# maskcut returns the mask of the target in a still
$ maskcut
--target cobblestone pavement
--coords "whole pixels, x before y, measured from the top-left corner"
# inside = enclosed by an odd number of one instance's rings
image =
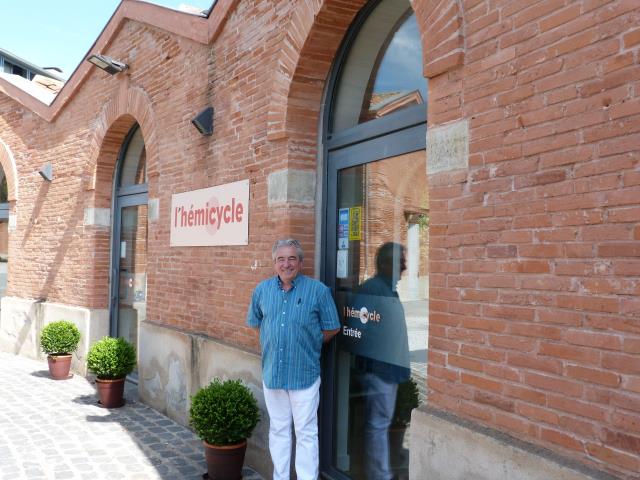
[[[86,379],[77,375],[68,380],[54,381],[49,378],[46,362],[40,362],[0,352],[0,480],[35,479],[91,479],[164,480],[201,479],[206,469],[201,442],[190,430],[136,400],[136,390],[126,392],[127,403],[123,408],[107,410],[98,406],[94,386]],[[243,480],[262,480],[261,476],[246,467],[243,476]]]

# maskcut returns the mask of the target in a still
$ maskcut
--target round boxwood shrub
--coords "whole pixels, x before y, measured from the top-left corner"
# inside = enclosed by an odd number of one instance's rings
[[[260,417],[256,399],[250,390],[239,380],[230,380],[222,381],[216,377],[208,386],[202,388],[193,396],[190,411],[190,424],[200,438],[210,444],[220,446],[237,444],[248,438],[259,421]]]
[[[411,377],[406,382],[399,384],[397,392],[396,405],[392,422],[392,427],[405,427],[410,423],[412,409],[419,407],[419,393],[416,381]]]
[[[87,368],[100,379],[116,379],[125,377],[132,372],[136,365],[136,354],[135,347],[123,338],[105,337],[92,345],[87,356]]]
[[[41,348],[43,352],[49,355],[65,355],[74,352],[78,346],[80,338],[80,332],[74,323],[64,320],[60,320],[46,325],[43,329],[41,335]]]

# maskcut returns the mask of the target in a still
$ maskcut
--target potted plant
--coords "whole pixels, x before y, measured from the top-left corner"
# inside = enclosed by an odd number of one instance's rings
[[[190,424],[194,429],[197,435],[203,440],[209,478],[217,480],[240,480],[247,445],[247,441],[260,418],[257,402],[251,391],[239,380],[229,380],[223,381],[217,378],[207,386],[200,389],[191,399],[190,416]]]
[[[40,342],[42,351],[48,355],[47,357],[50,376],[56,380],[61,380],[73,377],[69,373],[71,365],[72,353],[77,349],[80,338],[80,332],[74,323],[64,320],[60,320],[46,325],[42,330]]]
[[[96,383],[99,398],[101,405],[107,408],[116,408],[124,405],[124,383],[127,375],[133,371],[136,365],[136,354],[135,347],[123,338],[105,337],[92,345],[87,356],[87,368],[97,376]]]
[[[399,384],[396,399],[396,403],[391,428],[406,428],[411,420],[411,411],[419,406],[419,393],[417,383],[411,376],[406,382]]]

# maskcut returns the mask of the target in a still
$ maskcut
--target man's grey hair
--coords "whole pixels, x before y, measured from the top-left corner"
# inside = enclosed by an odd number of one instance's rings
[[[275,242],[272,248],[272,258],[275,262],[276,258],[276,252],[279,248],[284,247],[288,247],[290,246],[295,248],[299,261],[303,261],[304,255],[303,250],[299,241],[295,239],[280,239]]]

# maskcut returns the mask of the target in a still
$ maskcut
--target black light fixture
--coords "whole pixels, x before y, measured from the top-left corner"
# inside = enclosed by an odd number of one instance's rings
[[[91,63],[99,68],[112,75],[123,71],[127,69],[128,65],[122,62],[116,60],[106,55],[93,54],[87,58],[87,61]]]
[[[196,117],[191,120],[192,124],[197,128],[200,133],[205,136],[210,136],[213,132],[213,115],[214,111],[213,107],[209,106],[200,112]]]
[[[49,161],[48,163],[44,164],[38,172],[42,177],[45,181],[51,182],[53,179],[53,170],[52,165]]]

